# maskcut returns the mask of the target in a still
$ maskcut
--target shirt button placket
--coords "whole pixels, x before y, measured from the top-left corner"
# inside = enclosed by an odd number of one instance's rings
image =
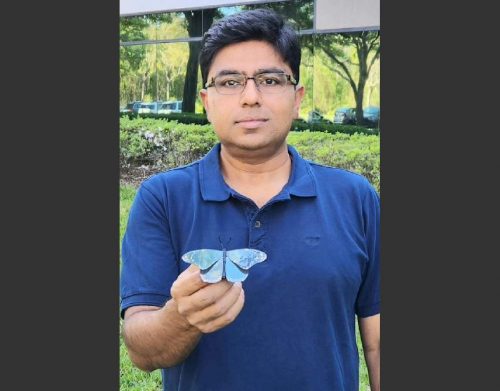
[[[265,235],[265,231],[264,225],[261,214],[257,213],[253,222],[250,226],[250,247],[258,249],[264,252],[263,244],[263,240]]]

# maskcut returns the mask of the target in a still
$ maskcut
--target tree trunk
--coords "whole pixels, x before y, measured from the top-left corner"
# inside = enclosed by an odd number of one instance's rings
[[[148,72],[145,72],[143,76],[142,75],[141,86],[141,101],[144,101],[145,92],[146,88],[146,85],[148,77]]]
[[[168,101],[170,100],[170,96],[171,80],[169,76],[168,71],[165,71],[166,90],[166,100]]]
[[[183,93],[183,98],[182,111],[195,113],[195,105],[197,93],[198,71],[199,62],[198,58],[201,47],[201,42],[189,42],[189,57],[186,69]],[[196,32],[198,25],[209,26],[212,24],[216,9],[208,9],[201,11],[184,11],[187,23],[187,29],[190,37],[196,36],[200,33]],[[208,28],[204,28],[205,31]]]
[[[363,102],[365,86],[368,78],[368,67],[367,63],[368,55],[368,51],[366,45],[362,42],[357,45],[357,52],[359,64],[359,76],[357,86],[357,94],[355,94],[356,106],[356,121],[358,125],[364,124],[363,109]]]
[[[186,69],[184,86],[183,93],[183,100],[182,111],[194,113],[195,111],[195,105],[197,93],[198,75],[198,68],[199,62],[198,57],[201,46],[201,42],[189,42],[189,57]]]

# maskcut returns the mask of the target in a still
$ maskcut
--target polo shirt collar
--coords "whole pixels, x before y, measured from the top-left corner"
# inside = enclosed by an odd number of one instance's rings
[[[218,142],[200,161],[199,179],[201,192],[203,200],[208,201],[226,201],[234,192],[225,182],[222,176],[219,157],[221,146]],[[297,152],[294,147],[288,145],[288,149],[289,153],[292,157],[292,171],[290,179],[288,183],[282,191],[282,196],[288,199],[290,194],[301,197],[309,197],[316,196],[316,183],[308,163]]]

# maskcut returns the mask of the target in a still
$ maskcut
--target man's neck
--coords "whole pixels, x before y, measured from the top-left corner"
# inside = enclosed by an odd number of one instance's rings
[[[278,194],[288,181],[291,171],[291,161],[286,144],[275,153],[266,157],[246,159],[237,158],[230,154],[222,146],[220,156],[222,174],[227,184],[235,190],[251,199],[260,207],[276,194]]]

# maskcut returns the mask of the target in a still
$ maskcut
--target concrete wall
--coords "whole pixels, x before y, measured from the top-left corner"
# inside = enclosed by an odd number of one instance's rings
[[[315,21],[315,26],[316,30],[342,30],[370,28],[380,28],[380,0],[316,0]]]

